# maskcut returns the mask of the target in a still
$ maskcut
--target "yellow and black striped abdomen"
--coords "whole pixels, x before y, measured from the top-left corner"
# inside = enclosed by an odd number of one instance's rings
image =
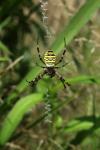
[[[50,51],[45,52],[44,57],[44,61],[47,67],[53,67],[55,64],[56,59],[56,55],[54,54],[52,50],[48,50]]]

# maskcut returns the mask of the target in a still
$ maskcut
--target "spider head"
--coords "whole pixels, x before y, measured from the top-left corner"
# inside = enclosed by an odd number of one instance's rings
[[[49,51],[45,52],[44,57],[44,61],[47,67],[53,67],[55,64],[56,59],[56,55],[54,54],[52,50],[47,50]]]

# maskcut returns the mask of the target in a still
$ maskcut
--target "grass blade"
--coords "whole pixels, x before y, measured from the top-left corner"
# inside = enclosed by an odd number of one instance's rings
[[[30,95],[20,99],[16,104],[12,110],[10,112],[6,118],[2,126],[0,133],[0,145],[3,145],[10,137],[18,125],[22,119],[25,113],[25,111],[26,113],[28,109],[33,107],[34,106],[39,102],[42,100],[42,94],[32,94]]]
[[[68,25],[66,25],[64,29],[58,36],[58,37],[52,46],[53,50],[55,50],[57,53],[61,51],[61,50],[64,46],[64,36],[66,39],[66,43],[67,45],[70,41],[71,43],[71,41],[76,34],[77,36],[77,34],[81,29],[89,20],[93,14],[100,6],[100,0],[95,1],[93,0],[88,0],[80,9],[71,20]]]

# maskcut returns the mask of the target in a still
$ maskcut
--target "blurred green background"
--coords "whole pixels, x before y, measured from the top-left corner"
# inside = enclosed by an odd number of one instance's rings
[[[52,35],[50,39],[45,38],[46,32],[42,19],[43,19],[40,2],[35,0],[4,0],[6,1],[1,0],[0,3],[0,150],[87,150],[100,150],[100,76],[100,4],[100,0],[96,1],[92,0],[84,1],[86,0],[54,0],[56,1],[48,0],[47,10],[48,22],[48,28]],[[62,63],[69,62],[69,64],[57,71],[65,78],[66,82],[70,82],[71,86],[64,90],[60,81],[55,77],[51,79],[46,75],[35,87],[31,87],[26,81],[26,80],[30,81],[36,77],[42,70],[37,64],[42,64],[38,58],[38,54],[36,49],[37,45],[37,37],[39,37],[39,45],[42,57],[44,52],[50,48],[57,54],[58,61],[63,52],[64,44],[64,36],[66,39],[66,43],[68,47],[66,54]],[[47,122],[48,118],[51,122]]]

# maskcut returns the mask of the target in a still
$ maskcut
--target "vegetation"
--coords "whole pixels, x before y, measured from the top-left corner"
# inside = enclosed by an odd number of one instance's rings
[[[1,0],[0,3],[0,149],[3,150],[57,150],[99,150],[100,146],[99,138],[100,134],[100,101],[99,103],[100,89],[99,85],[100,83],[100,52],[99,50],[100,46],[99,42],[100,40],[100,36],[98,32],[100,32],[99,10],[100,6],[100,1],[89,0],[83,3],[85,4],[80,3],[76,0],[74,0],[74,9],[70,9],[72,4],[67,1],[62,0],[64,15],[59,23],[59,27],[57,30],[57,20],[53,20],[50,4],[48,7],[50,13],[48,17],[54,22],[54,28],[51,22],[49,22],[49,26],[55,29],[55,39],[50,46],[50,44],[45,37],[46,32],[42,20],[41,8],[39,2],[31,1],[7,0],[3,1]],[[66,43],[68,47],[64,60],[68,62],[68,65],[58,70],[60,73],[71,86],[64,90],[60,81],[55,77],[51,79],[46,75],[35,87],[31,87],[26,81],[33,80],[42,70],[37,64],[41,64],[39,60],[37,51],[36,50],[38,35],[39,37],[39,44],[42,56],[47,47],[51,47],[56,54],[62,54],[64,46],[64,38],[66,38]],[[57,14],[56,10],[52,10],[55,16],[61,13]],[[50,118],[51,123],[45,121]]]

